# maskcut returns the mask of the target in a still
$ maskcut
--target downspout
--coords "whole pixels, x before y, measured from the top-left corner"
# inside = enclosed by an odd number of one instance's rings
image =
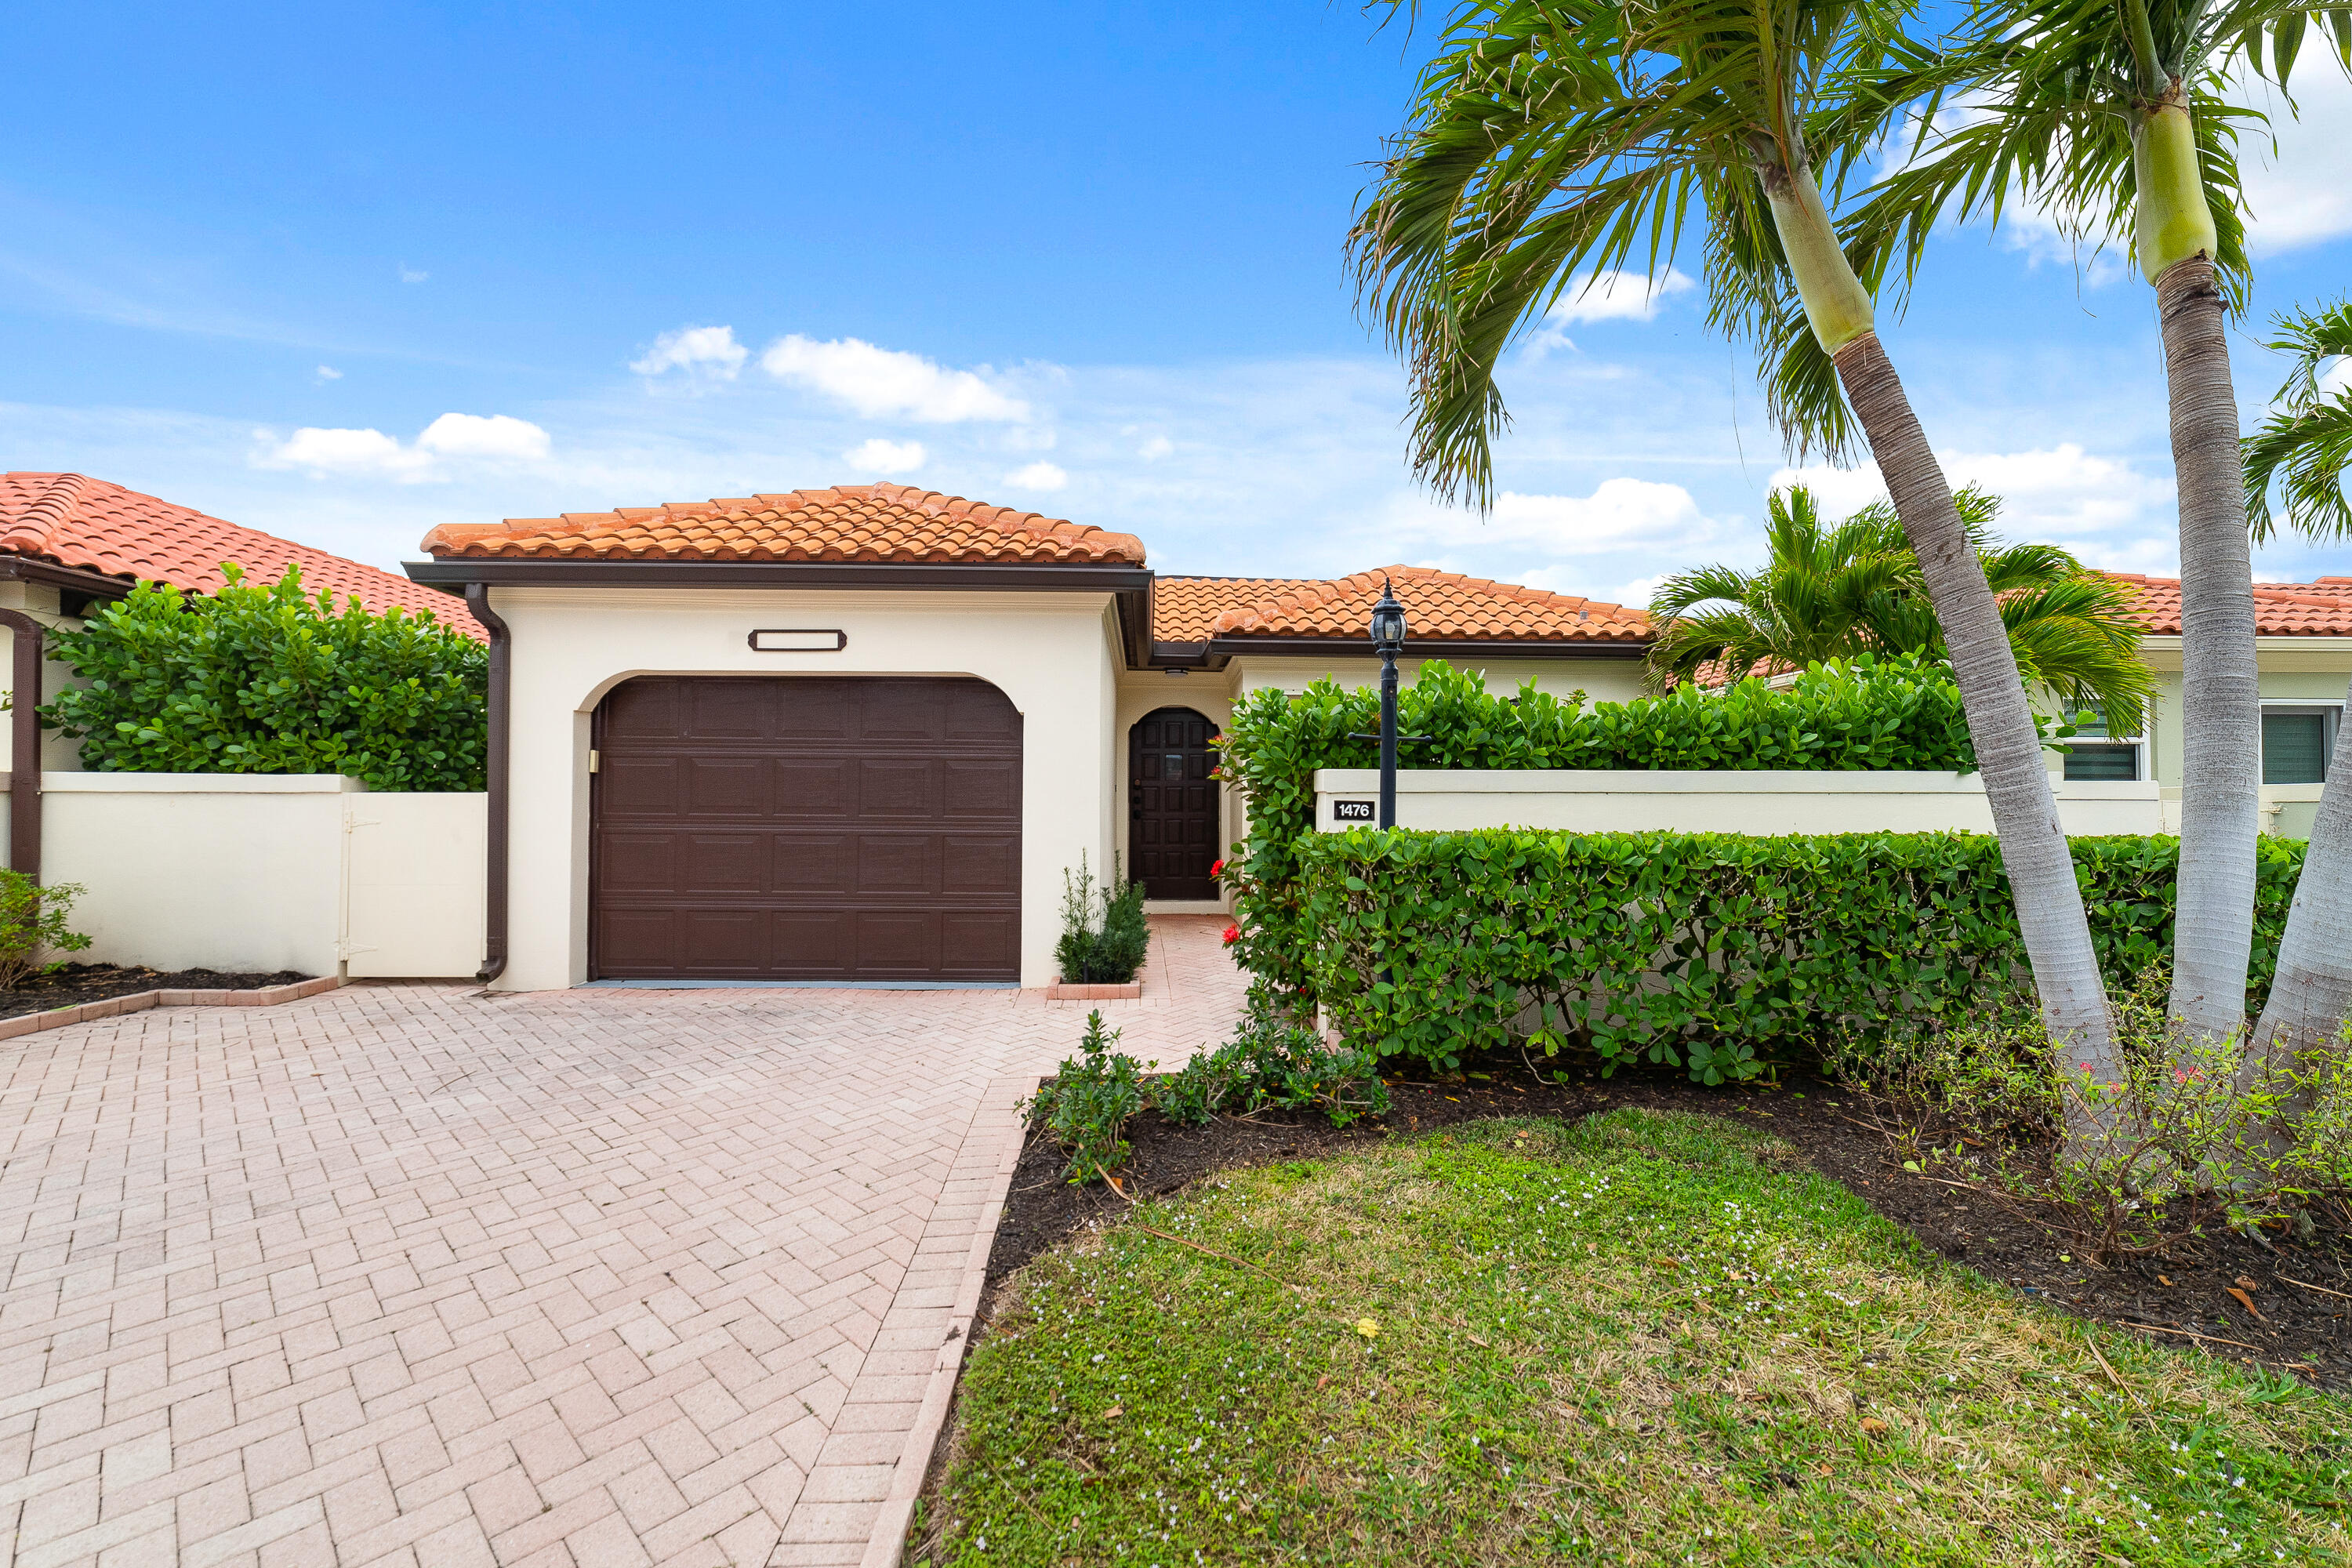
[[[485,957],[476,980],[486,984],[498,980],[507,964],[509,928],[509,781],[510,646],[509,626],[489,606],[486,584],[466,584],[463,595],[471,613],[488,633],[487,769],[487,853]]]
[[[0,609],[0,624],[12,631],[14,647],[11,705],[10,828],[9,866],[37,886],[41,879],[42,812],[39,707],[41,700],[44,626],[20,611]]]

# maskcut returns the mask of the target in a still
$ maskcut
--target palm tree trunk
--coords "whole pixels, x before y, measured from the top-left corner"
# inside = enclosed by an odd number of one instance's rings
[[[2066,1069],[2079,1067],[2105,1084],[2123,1077],[2103,980],[2033,719],[2004,625],[1943,472],[1913,412],[1902,383],[1874,334],[1873,302],[1843,252],[1810,170],[1767,168],[1762,174],[1782,247],[1814,334],[1834,362],[1916,557],[1950,655],[1994,822],[2044,1024]],[[2071,1100],[2067,1141],[2076,1153],[2099,1129],[2093,1110]]]
[[[2263,1060],[2273,1051],[2302,1052],[2335,1037],[2352,1012],[2352,723],[2340,727],[2280,949],[2272,988],[2254,1031],[2241,1087],[2258,1074]],[[2347,691],[2347,712],[2352,715],[2352,691]]]
[[[2219,246],[2196,146],[2193,119],[2183,103],[2168,101],[2134,126],[2137,258],[2158,292],[2178,484],[2182,593],[2184,760],[2183,806],[2169,1016],[2176,1030],[2211,1040],[2242,1030],[2255,893],[2261,749],[2255,623],[2238,409],[2231,379],[2224,306],[2211,263]]]
[[[2210,258],[2200,253],[2171,264],[2157,279],[2178,483],[2182,592],[2183,705],[2183,793],[2170,1016],[2174,1027],[2210,1039],[2243,1030],[2256,884],[2261,745],[2256,630],[2237,405],[2231,378],[2223,305]]]
[[[1917,558],[1951,656],[2046,1026],[2066,1065],[2088,1069],[2103,1084],[2122,1078],[2104,984],[2037,731],[1998,606],[1961,523],[1949,488],[1890,362],[1873,331],[1854,338],[1834,354],[1842,383],[1862,425]],[[2093,1129],[2077,1124],[2069,1130],[2078,1136]]]

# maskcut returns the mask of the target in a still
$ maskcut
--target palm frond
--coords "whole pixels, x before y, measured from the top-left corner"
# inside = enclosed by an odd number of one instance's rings
[[[2271,500],[2274,489],[2283,501],[2287,524],[2315,542],[2332,542],[2352,538],[2352,500],[2346,495],[2346,478],[2352,473],[2352,389],[2301,408],[2274,411],[2244,444],[2245,479],[2249,522],[2256,541],[2267,541],[2277,530]]]

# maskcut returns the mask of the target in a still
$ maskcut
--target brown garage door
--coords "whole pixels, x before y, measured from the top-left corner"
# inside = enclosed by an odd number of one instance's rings
[[[728,980],[1017,982],[1018,976],[1022,718],[1000,690],[974,679],[646,678],[616,687],[597,710],[593,815],[592,965],[600,977]]]

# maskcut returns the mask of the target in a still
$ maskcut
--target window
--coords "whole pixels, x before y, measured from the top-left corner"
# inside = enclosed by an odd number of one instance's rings
[[[2064,756],[2063,778],[2071,782],[2131,782],[2138,779],[2141,742],[2138,737],[2110,737],[2103,712],[2095,707],[2076,716],[2076,735]]]
[[[2262,715],[2263,783],[2270,784],[2325,784],[2341,710],[2338,705],[2264,704]]]

